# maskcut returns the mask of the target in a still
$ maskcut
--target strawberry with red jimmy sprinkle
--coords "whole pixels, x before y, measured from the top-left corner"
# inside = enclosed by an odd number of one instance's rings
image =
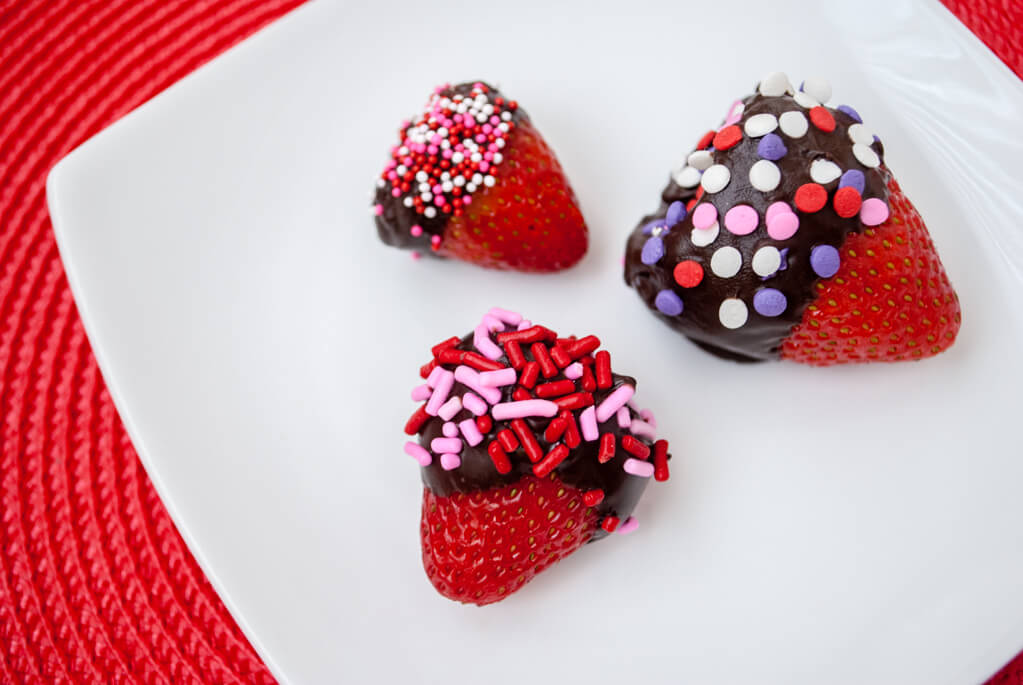
[[[587,543],[615,534],[629,533],[639,525],[632,513],[649,481],[669,479],[668,441],[656,439],[656,421],[651,411],[634,408],[635,379],[612,373],[609,356],[595,336],[561,338],[548,328],[526,321],[517,313],[493,307],[469,336],[450,338],[432,347],[432,359],[420,371],[426,382],[412,389],[412,399],[421,403],[405,425],[405,432],[419,440],[406,442],[405,451],[421,465],[424,485],[421,525],[423,565],[432,584],[444,597],[481,606],[504,599],[555,563]]]
[[[580,260],[587,250],[587,230],[573,192],[552,150],[516,101],[507,99],[499,90],[481,81],[437,88],[418,117],[403,123],[388,163],[378,179],[372,209],[381,240],[390,245],[414,250],[415,258],[421,254],[455,258],[489,268],[547,272],[568,268]]]
[[[720,129],[706,134],[669,181],[658,212],[642,219],[627,244],[625,278],[660,318],[705,349],[723,357],[745,361],[784,359],[820,366],[856,362],[917,360],[938,354],[953,344],[961,322],[959,303],[926,226],[884,162],[884,147],[855,109],[844,104],[830,109],[831,86],[822,79],[806,79],[797,90],[781,72],[766,76],[754,94],[733,103]]]

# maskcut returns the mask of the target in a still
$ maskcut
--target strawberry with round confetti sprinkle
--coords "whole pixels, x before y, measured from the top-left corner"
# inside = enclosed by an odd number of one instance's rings
[[[444,596],[463,603],[491,604],[517,591],[537,575],[586,543],[635,531],[639,524],[632,513],[650,480],[668,480],[668,441],[657,439],[654,413],[634,405],[635,379],[613,373],[610,355],[595,336],[564,337],[511,311],[493,307],[469,335],[449,338],[433,347],[431,360],[419,370],[425,382],[412,389],[412,399],[421,403],[406,423],[405,433],[418,439],[406,442],[404,451],[420,464],[424,487],[420,528],[424,568],[434,587]]]
[[[738,361],[785,359],[820,366],[856,362],[917,360],[938,354],[954,344],[961,320],[959,303],[925,224],[885,164],[883,144],[851,106],[828,107],[832,86],[821,78],[806,79],[797,90],[784,73],[772,73],[760,82],[755,93],[732,104],[721,127],[705,134],[668,181],[658,212],[645,217],[631,234],[626,246],[625,279],[660,318],[709,352]]]
[[[484,267],[532,272],[552,272],[571,267],[585,255],[589,235],[574,194],[554,154],[523,109],[492,86],[478,81],[437,87],[419,116],[402,123],[391,157],[377,181],[372,210],[380,239],[386,244],[412,250],[414,258],[425,255],[461,259]]]

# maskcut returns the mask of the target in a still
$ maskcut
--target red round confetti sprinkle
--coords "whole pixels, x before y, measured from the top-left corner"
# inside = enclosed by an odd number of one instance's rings
[[[854,187],[847,186],[839,189],[836,193],[833,200],[833,204],[836,214],[843,218],[850,218],[856,215],[859,211],[862,203],[862,199],[859,193]]]
[[[833,117],[829,111],[823,106],[817,106],[810,109],[809,113],[809,117],[812,123],[819,129],[825,132],[830,132],[834,131],[836,125]]]
[[[673,273],[676,283],[683,288],[691,288],[696,286],[702,281],[704,274],[703,268],[699,263],[694,260],[685,260],[678,263],[674,269]]]
[[[816,183],[806,183],[799,187],[795,194],[794,199],[797,209],[803,212],[810,213],[816,212],[823,208],[827,201],[827,191],[820,185]]]
[[[717,132],[713,139],[713,145],[718,150],[726,150],[734,146],[742,139],[743,135],[742,131],[737,125],[729,125]]]
[[[709,147],[715,136],[715,131],[711,130],[703,135],[698,142],[695,149],[700,150],[705,149]]]

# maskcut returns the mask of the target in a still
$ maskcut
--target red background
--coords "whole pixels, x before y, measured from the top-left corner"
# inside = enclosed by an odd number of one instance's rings
[[[111,402],[85,336],[61,266],[46,207],[44,181],[51,166],[74,147],[206,61],[299,4],[302,0],[0,0],[0,657],[0,683],[41,682],[274,682],[272,677],[238,629],[187,550],[145,474]],[[946,1],[946,5],[1018,74],[1023,77],[1023,7],[1015,0]],[[1023,654],[991,680],[999,685],[1023,685]]]

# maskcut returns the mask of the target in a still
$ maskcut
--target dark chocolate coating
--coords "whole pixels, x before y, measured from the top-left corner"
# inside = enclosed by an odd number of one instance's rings
[[[435,217],[429,218],[416,212],[415,208],[403,206],[402,197],[393,197],[391,183],[378,184],[375,190],[373,203],[381,205],[383,209],[382,213],[374,217],[376,228],[381,241],[390,246],[420,251],[422,254],[440,258],[444,256],[431,248],[431,236],[442,235],[451,215],[440,211]],[[441,91],[441,95],[450,96],[458,94],[466,95],[471,92],[475,84],[482,83],[488,87],[491,99],[504,97],[498,89],[483,81],[474,80],[447,87]],[[512,111],[512,122],[529,121],[529,117],[521,106]],[[417,237],[410,234],[411,227],[418,224],[424,231]]]
[[[615,457],[603,465],[598,460],[599,441],[582,441],[554,470],[561,481],[580,490],[602,489],[606,497],[596,507],[599,519],[613,515],[624,521],[633,511],[650,479],[630,475],[623,470],[622,463],[631,456],[621,446],[621,436],[632,433],[621,428],[613,415],[608,421],[598,425],[602,433],[611,432],[615,434],[617,447]],[[521,447],[508,454],[513,470],[504,476],[497,471],[486,448],[502,429],[510,429],[510,422],[494,420],[491,430],[477,446],[463,445],[460,467],[448,471],[444,470],[436,457],[429,466],[421,468],[423,484],[438,496],[447,496],[458,492],[467,493],[511,484],[532,473],[532,464]],[[431,417],[420,430],[419,443],[429,451],[432,439],[443,437],[442,428],[445,421],[439,417]],[[544,430],[551,419],[537,417],[524,419],[532,429],[545,454],[555,444],[544,440]],[[636,386],[634,378],[613,374],[612,388],[595,390],[592,394],[597,405],[623,383]],[[502,387],[502,402],[510,402],[516,385]],[[463,408],[451,421],[457,423],[475,415]],[[456,381],[450,394],[459,395],[471,390]],[[590,541],[604,538],[608,533],[597,526]],[[462,340],[459,349],[473,349],[471,335]],[[560,372],[555,378],[547,379],[541,376],[537,384],[566,379]],[[527,344],[522,349],[527,360],[533,360]],[[634,437],[652,448],[652,442],[638,436]],[[626,404],[633,419],[640,419],[638,414]],[[507,358],[501,357],[498,361],[507,364]]]
[[[635,288],[648,307],[662,320],[709,352],[741,362],[778,359],[781,345],[816,296],[816,285],[820,279],[810,266],[810,252],[817,245],[841,246],[849,233],[863,230],[858,216],[840,218],[831,203],[840,180],[836,179],[822,186],[829,192],[826,207],[814,213],[800,212],[793,203],[797,188],[811,182],[810,165],[816,159],[829,159],[843,171],[858,169],[865,177],[864,199],[877,198],[887,201],[888,171],[883,167],[883,147],[878,140],[871,147],[882,160],[882,165],[874,169],[862,165],[855,157],[847,130],[856,120],[843,111],[826,108],[837,123],[834,132],[824,132],[809,121],[809,111],[797,104],[792,96],[767,97],[757,94],[744,98],[744,112],[737,125],[741,128],[755,114],[769,113],[779,117],[783,112],[798,111],[808,118],[808,133],[795,140],[776,128],[788,151],[782,158],[774,161],[781,173],[781,182],[773,191],[763,192],[751,186],[748,173],[752,165],[761,159],[757,150],[762,137],[743,136],[741,142],[726,150],[712,150],[713,163],[728,166],[731,176],[728,185],[716,194],[704,193],[699,203],[711,202],[718,210],[719,235],[709,246],[697,247],[690,239],[693,211],[689,211],[684,220],[661,235],[665,254],[654,266],[642,263],[641,251],[649,236],[642,233],[648,222],[665,219],[669,205],[676,200],[688,204],[700,187],[682,188],[672,178],[662,193],[659,210],[644,217],[628,238],[624,274],[626,283]],[[771,239],[765,228],[765,210],[778,200],[787,202],[800,219],[798,232],[786,240]],[[746,235],[734,235],[724,227],[725,212],[739,204],[751,205],[761,218],[757,229]],[[729,279],[716,276],[710,267],[712,253],[723,246],[735,247],[743,257],[740,272]],[[777,317],[762,316],[753,307],[753,297],[764,286],[779,290],[787,297],[787,308]],[[767,279],[756,274],[751,265],[754,252],[768,244],[784,251],[781,269]],[[727,329],[719,320],[719,306],[726,298],[740,298],[748,308],[748,322],[736,329]],[[703,281],[693,288],[682,288],[674,281],[673,270],[678,262],[689,259],[699,262],[704,270]],[[658,292],[665,289],[672,290],[683,300],[682,314],[672,317],[659,311],[653,303]]]

